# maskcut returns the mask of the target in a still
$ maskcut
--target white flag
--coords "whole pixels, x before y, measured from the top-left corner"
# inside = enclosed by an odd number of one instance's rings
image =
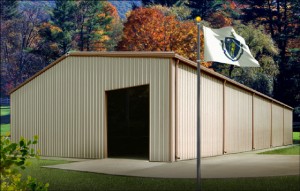
[[[246,44],[244,38],[240,36],[236,33],[232,27],[226,27],[218,29],[211,29],[203,26],[204,36],[204,61],[211,61],[223,63],[230,64],[242,67],[259,67],[258,61],[252,56],[249,48]]]

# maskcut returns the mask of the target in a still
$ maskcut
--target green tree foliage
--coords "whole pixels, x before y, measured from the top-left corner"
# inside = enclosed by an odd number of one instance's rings
[[[0,165],[1,186],[1,191],[8,191],[12,190],[17,191],[44,191],[48,190],[49,184],[44,184],[29,176],[28,176],[26,181],[22,180],[17,167],[24,169],[31,164],[26,160],[29,158],[34,157],[38,158],[38,153],[30,146],[37,144],[38,137],[34,135],[34,139],[28,141],[23,138],[22,137],[18,143],[12,143],[8,137],[1,135],[0,144],[1,144],[0,151],[1,160],[0,158],[1,166]]]
[[[71,48],[71,43],[73,34],[76,28],[75,20],[76,16],[76,5],[75,1],[56,0],[55,3],[55,7],[51,16],[51,20],[54,26],[58,27],[62,30],[58,32],[56,40],[58,44],[58,46],[61,50],[61,53],[64,54],[68,52]]]
[[[296,80],[292,84],[297,83],[297,78],[288,78],[289,74],[290,73],[295,71],[290,71],[291,68],[298,69],[298,73],[300,72],[297,66],[290,66],[290,64],[297,64],[292,60],[296,60],[291,56],[291,49],[290,45],[294,46],[293,43],[297,43],[299,46],[299,42],[300,28],[299,30],[300,14],[299,9],[300,5],[299,1],[289,0],[278,0],[274,1],[270,0],[257,1],[251,0],[247,0],[245,1],[239,1],[243,4],[247,5],[243,10],[243,16],[242,18],[245,23],[255,20],[256,25],[264,25],[264,26],[276,43],[279,49],[279,54],[276,58],[279,64],[279,70],[280,72],[276,80],[274,93],[274,97],[286,103],[290,102],[290,98],[293,97],[293,103],[298,103],[299,106],[300,103],[295,100],[300,89],[291,92],[287,88],[291,83],[291,79]],[[288,90],[290,96],[285,95]]]
[[[100,1],[93,0],[89,1],[80,1],[77,13],[78,13],[77,17],[78,31],[78,44],[79,50],[83,51],[86,50],[88,51],[97,49],[96,45],[101,39],[102,36],[108,33],[105,29],[105,26],[109,24],[110,23],[112,19],[103,15],[102,15],[104,11],[104,2]]]
[[[262,25],[258,27],[258,28],[252,24],[245,25],[241,24],[236,26],[237,33],[243,37],[248,45],[253,55],[259,62],[261,67],[257,68],[243,68],[235,67],[227,65],[214,63],[213,68],[217,71],[241,83],[258,91],[271,96],[273,93],[273,86],[274,80],[279,71],[278,70],[278,66],[273,57],[278,54],[278,50],[271,37],[267,35]]]
[[[182,21],[184,20],[188,20],[190,17],[191,13],[191,9],[187,6],[186,6],[185,2],[181,1],[176,1],[178,2],[169,7],[158,4],[156,5],[151,5],[148,7],[159,10],[166,16],[173,16],[178,20]]]
[[[39,49],[34,49],[34,53],[41,56],[46,64],[47,65],[59,57],[66,53],[72,49],[72,43],[74,36],[76,28],[76,9],[77,7],[75,1],[55,0],[55,6],[50,14],[50,21],[42,24],[39,29],[39,34],[42,38],[39,42]]]

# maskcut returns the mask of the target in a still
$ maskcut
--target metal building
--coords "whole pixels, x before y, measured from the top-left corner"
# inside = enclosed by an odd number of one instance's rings
[[[72,52],[60,58],[11,92],[11,138],[15,141],[22,137],[31,138],[35,135],[39,135],[39,142],[37,146],[41,151],[41,155],[48,156],[84,158],[127,157],[142,157],[152,161],[171,161],[191,159],[196,158],[196,63],[186,59],[172,52]],[[202,156],[204,157],[241,152],[278,146],[292,144],[292,112],[293,108],[223,76],[206,68],[202,67],[201,80],[201,128]]]

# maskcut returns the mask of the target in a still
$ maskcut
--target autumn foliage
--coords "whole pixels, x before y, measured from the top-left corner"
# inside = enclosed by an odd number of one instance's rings
[[[132,11],[128,18],[127,22],[124,25],[123,36],[121,41],[118,46],[118,50],[135,51],[173,51],[180,55],[192,60],[196,61],[197,45],[197,28],[195,23],[191,21],[179,21],[175,19],[175,16],[171,15],[166,15],[160,10],[153,8],[139,8]],[[205,63],[204,66],[209,66],[209,64]],[[203,45],[201,49],[203,50]],[[202,39],[203,42],[203,36]]]
[[[220,28],[228,26],[232,26],[233,25],[232,20],[231,18],[227,17],[221,12],[217,12],[213,14],[208,19],[208,20],[213,28]]]

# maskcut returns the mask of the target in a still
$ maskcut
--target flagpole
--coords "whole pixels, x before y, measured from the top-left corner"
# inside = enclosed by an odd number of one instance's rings
[[[201,190],[201,144],[200,137],[201,139],[201,134],[200,111],[200,100],[201,102],[200,95],[200,77],[201,71],[200,67],[201,63],[200,52],[200,41],[201,17],[199,16],[196,17],[197,27],[197,33],[198,31],[197,38],[197,186],[196,190],[199,191]]]

